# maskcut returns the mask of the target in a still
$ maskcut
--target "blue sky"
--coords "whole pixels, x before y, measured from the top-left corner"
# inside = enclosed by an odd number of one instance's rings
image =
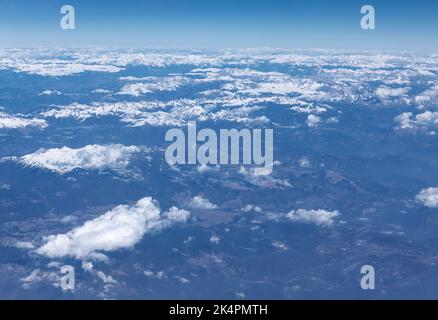
[[[396,0],[240,0],[150,0],[146,1],[80,0],[47,1],[35,0],[0,0],[0,47],[23,46],[74,46],[113,45],[133,47],[171,47],[194,48],[254,47],[315,48],[438,51],[438,0],[418,0],[414,1]],[[360,29],[360,7],[365,4],[373,4],[376,10],[376,31],[364,31]],[[61,18],[60,9],[63,4],[75,5],[76,11],[76,30],[65,31],[58,26]]]

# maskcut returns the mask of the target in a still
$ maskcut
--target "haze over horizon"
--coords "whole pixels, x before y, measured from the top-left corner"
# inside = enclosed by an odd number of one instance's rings
[[[436,37],[438,22],[434,15],[438,12],[438,3],[431,0],[419,0],[414,3],[407,1],[326,1],[322,0],[296,1],[279,0],[274,2],[266,0],[250,1],[214,0],[210,1],[190,0],[152,0],[140,2],[129,0],[123,2],[98,0],[91,3],[83,0],[40,2],[28,0],[19,0],[12,2],[1,0],[0,5],[0,47],[71,46],[110,46],[133,47],[190,48],[205,48],[210,49],[227,48],[272,47],[298,49],[318,48],[323,49],[368,50],[399,50],[438,52]],[[62,17],[59,9],[66,4],[74,5],[76,13],[76,30],[62,30],[59,24]],[[361,30],[360,25],[361,16],[360,9],[365,4],[373,5],[376,11],[376,30]]]

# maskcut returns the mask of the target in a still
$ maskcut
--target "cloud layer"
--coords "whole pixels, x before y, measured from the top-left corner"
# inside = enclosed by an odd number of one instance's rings
[[[315,130],[328,124],[333,125],[337,123],[334,112],[339,104],[378,105],[416,107],[424,109],[438,105],[438,89],[437,82],[438,60],[436,55],[411,55],[407,53],[391,54],[347,52],[343,51],[302,51],[274,49],[258,49],[199,52],[184,51],[136,50],[95,49],[66,49],[52,50],[44,49],[33,53],[23,50],[0,50],[0,69],[5,69],[47,76],[66,76],[83,72],[104,72],[115,73],[133,66],[151,66],[157,68],[175,67],[185,65],[186,71],[179,73],[168,73],[158,76],[117,76],[117,87],[101,88],[94,92],[105,92],[109,98],[83,104],[54,105],[40,114],[45,118],[73,118],[81,121],[106,116],[115,116],[128,126],[184,126],[189,121],[223,121],[250,124],[272,124],[271,114],[265,111],[273,105],[285,106],[296,113],[307,113],[308,118],[300,121]],[[278,66],[282,65],[301,69],[312,68],[314,72],[298,75]],[[285,72],[276,72],[259,70],[261,65],[270,65]],[[172,94],[158,100],[156,93],[171,90]]]

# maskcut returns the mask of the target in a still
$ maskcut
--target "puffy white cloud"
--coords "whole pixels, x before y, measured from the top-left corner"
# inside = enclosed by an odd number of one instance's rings
[[[311,210],[299,209],[295,211],[291,211],[285,215],[286,218],[293,221],[306,223],[315,224],[321,226],[332,226],[334,223],[334,219],[340,215],[337,210],[333,211],[329,211],[321,209],[315,210]]]
[[[403,96],[407,94],[409,92],[410,88],[390,88],[382,86],[376,89],[376,96],[383,100],[385,99]]]
[[[130,159],[133,154],[142,151],[138,146],[125,146],[117,144],[103,146],[99,145],[88,145],[82,148],[74,149],[67,147],[48,149],[41,149],[31,154],[25,155],[19,158],[19,162],[27,166],[42,168],[47,169],[60,174],[64,174],[78,168],[88,170],[104,169],[108,168],[116,170],[123,170],[128,164]]]
[[[437,125],[438,123],[438,112],[436,112],[426,111],[426,112],[419,114],[418,113],[415,117],[415,122],[417,125],[424,126],[428,126]]]
[[[416,97],[415,98],[415,102],[421,104],[425,103],[429,103],[433,100],[436,99],[434,100],[438,99],[438,85],[435,85],[430,88],[424,91],[419,95]]]
[[[337,117],[331,117],[327,119],[326,122],[330,124],[335,124],[339,123],[339,118]]]
[[[154,201],[149,196],[141,199],[132,206],[126,205],[120,205],[100,216],[92,220],[87,221],[82,225],[73,229],[65,234],[51,235],[45,238],[45,243],[36,250],[38,254],[53,258],[70,256],[78,259],[91,258],[104,258],[102,252],[108,252],[126,248],[131,248],[142,239],[146,233],[157,232],[170,227],[176,223],[185,223],[190,216],[188,211],[175,208],[171,208],[168,212],[161,214],[160,209]]]
[[[179,209],[176,207],[171,207],[168,211],[163,214],[165,220],[160,223],[164,225],[168,223],[172,223],[176,222],[185,223],[189,217],[190,215],[188,211]]]
[[[21,116],[16,116],[5,113],[0,110],[0,129],[4,128],[5,129],[14,129],[28,127],[34,127],[43,128],[47,127],[47,124],[45,120],[41,119],[26,118]]]
[[[418,114],[414,117],[412,112],[405,112],[397,116],[394,120],[399,124],[398,129],[423,129],[434,128],[438,126],[438,112],[427,111]]]
[[[432,208],[438,208],[438,188],[434,187],[430,187],[422,190],[420,192],[416,197],[415,199],[422,204],[427,207]]]
[[[412,120],[412,116],[413,116],[412,112],[405,112],[399,115],[394,118],[394,121],[398,123],[400,129],[408,129],[413,127]]]
[[[191,208],[202,209],[217,209],[218,207],[217,205],[210,202],[211,201],[207,199],[202,197],[201,195],[196,195],[198,196],[193,197],[189,203],[189,205]]]
[[[309,114],[307,118],[306,123],[310,128],[315,127],[321,122],[321,118],[312,114]]]

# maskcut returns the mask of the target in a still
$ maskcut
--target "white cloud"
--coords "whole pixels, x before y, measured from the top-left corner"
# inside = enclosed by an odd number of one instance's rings
[[[83,52],[81,59],[90,63],[95,63],[104,65],[109,64],[120,66],[135,65],[142,65],[160,67],[164,67],[174,65],[197,65],[201,66],[208,65],[215,65],[217,66],[223,63],[223,58],[218,56],[202,54],[188,53],[190,52],[180,53],[158,52],[144,52],[140,51],[136,52],[122,52],[119,50],[115,50],[111,52],[107,51],[106,50],[104,55],[99,52]]]
[[[262,209],[260,207],[249,204],[248,203],[245,207],[241,208],[241,211],[248,213],[248,212],[253,211],[259,213],[263,212],[262,211]]]
[[[63,94],[60,91],[56,90],[46,90],[42,92],[38,95],[41,96],[55,96]]]
[[[332,226],[334,223],[334,219],[340,215],[337,210],[333,211],[329,211],[321,209],[315,210],[311,210],[299,209],[295,211],[291,211],[285,215],[286,218],[293,221],[306,223],[310,223],[322,226]]]
[[[220,238],[218,236],[214,235],[213,234],[210,238],[210,242],[214,244],[219,244],[220,242]]]
[[[434,187],[430,187],[422,190],[420,192],[416,197],[416,200],[425,206],[431,208],[438,208],[438,188]]]
[[[26,277],[20,278],[20,282],[22,282],[22,285],[24,289],[30,289],[33,283],[40,282],[44,279],[43,278],[40,274],[40,270],[38,269],[31,271],[31,274]]]
[[[241,123],[248,123],[253,124],[257,123],[261,124],[265,124],[270,122],[269,118],[265,116],[255,117],[249,117],[254,112],[263,109],[262,107],[252,107],[244,106],[239,108],[225,109],[220,110],[216,112],[210,114],[207,116],[214,121],[218,121],[218,120],[234,122]]]
[[[138,96],[149,93],[153,92],[154,89],[151,84],[140,83],[137,83],[133,84],[128,84],[123,86],[117,94],[122,95],[127,95]]]
[[[412,120],[412,116],[413,116],[412,112],[405,112],[395,117],[394,120],[395,122],[399,123],[399,128],[402,129],[408,129],[413,127]]]
[[[207,199],[199,195],[193,197],[190,202],[189,205],[190,207],[198,209],[217,209],[218,207],[217,205],[212,203]]]
[[[82,269],[85,271],[89,271],[93,270],[94,266],[92,262],[82,261]]]
[[[272,246],[281,251],[287,251],[289,250],[289,246],[285,243],[281,241],[275,240],[271,242]]]
[[[271,122],[264,110],[274,104],[284,105],[294,111],[310,115],[306,123],[313,128],[324,121],[317,115],[337,107],[333,102],[341,102],[369,104],[377,96],[382,99],[397,98],[400,103],[409,104],[415,97],[409,88],[416,86],[413,79],[428,70],[427,77],[432,77],[436,74],[429,71],[437,69],[437,58],[428,56],[413,58],[405,55],[363,54],[353,54],[344,52],[318,51],[305,54],[286,50],[240,50],[203,54],[183,52],[171,53],[141,51],[129,52],[108,50],[95,52],[84,50],[72,56],[80,63],[125,66],[131,64],[142,64],[158,66],[185,64],[200,64],[189,72],[182,74],[171,74],[161,77],[121,77],[120,81],[127,81],[118,93],[137,96],[151,92],[180,89],[184,85],[219,82],[217,87],[194,93],[192,98],[182,98],[166,101],[116,102],[117,103],[97,102],[86,105],[74,104],[52,108],[41,115],[48,117],[63,118],[68,117],[83,120],[93,117],[114,116],[130,126],[184,126],[189,120],[204,121],[209,120],[256,124],[265,124]],[[278,72],[265,72],[249,69],[249,65],[256,66],[260,63],[290,63],[296,65],[309,66],[316,69],[315,74],[295,76]],[[370,81],[387,84],[376,89],[370,88]],[[230,67],[220,68],[223,64],[238,66],[241,62],[246,68]],[[335,123],[339,121],[336,117],[330,117],[326,123]],[[425,95],[434,95],[431,88]],[[184,89],[177,92],[184,93]]]
[[[398,129],[425,129],[438,127],[438,112],[427,111],[418,114],[414,117],[412,112],[405,112],[399,115],[394,119],[399,125]]]
[[[311,164],[308,158],[304,156],[305,157],[303,157],[299,159],[299,163],[300,167],[304,168],[308,168],[311,167]]]
[[[155,109],[163,108],[164,104],[154,101],[144,101],[140,102],[126,102],[104,103],[93,103],[89,105],[75,103],[65,106],[58,107],[46,111],[41,114],[44,117],[53,118],[74,118],[82,121],[92,117],[111,116],[117,116],[127,121],[143,114],[143,112]]]
[[[307,118],[306,123],[310,128],[315,127],[321,122],[321,118],[312,114],[309,114]]]
[[[213,166],[206,165],[204,164],[199,164],[201,165],[197,166],[197,171],[202,174],[208,172],[213,171],[217,171],[219,167],[219,165]]]
[[[241,166],[238,172],[239,174],[243,175],[246,181],[253,185],[264,188],[269,188],[273,189],[277,188],[292,187],[292,186],[287,179],[280,179],[274,178],[270,175],[265,174],[262,170],[264,168],[251,168],[247,169],[243,166]]]
[[[123,95],[127,95],[138,96],[149,93],[159,91],[174,91],[184,84],[189,82],[189,80],[183,77],[179,76],[174,76],[172,77],[166,77],[160,78],[150,77],[146,79],[150,82],[131,83],[124,85],[121,89],[117,94]],[[130,77],[124,77],[123,80],[132,80],[136,78]]]
[[[339,118],[337,117],[331,117],[327,119],[326,122],[331,124],[335,124],[339,123]]]
[[[104,283],[108,285],[118,284],[116,283],[118,283],[112,276],[108,275],[107,276],[104,272],[97,270],[95,270],[94,267],[93,263],[88,261],[82,261],[82,265],[81,265],[83,270],[92,274],[99,278]]]
[[[409,92],[410,88],[393,88],[383,87],[383,86],[376,89],[376,96],[379,98],[384,100],[389,98],[400,97],[405,95]]]
[[[118,282],[111,277],[113,276],[107,275],[101,271],[97,271],[96,276],[101,279],[105,284],[115,284]]]
[[[157,232],[170,227],[174,224],[186,222],[190,215],[188,211],[175,208],[171,208],[168,212],[161,214],[160,209],[150,197],[146,197],[141,199],[135,204],[131,206],[127,205],[120,205],[100,216],[92,220],[87,221],[81,226],[75,228],[65,234],[51,235],[45,238],[46,243],[39,247],[36,251],[38,254],[53,258],[69,256],[79,259],[88,258],[104,258],[101,252],[107,252],[125,248],[130,248],[140,241],[146,233]]]
[[[185,240],[184,239],[183,244],[187,245],[195,240],[196,238],[192,236],[190,236]]]
[[[187,284],[190,283],[190,280],[184,277],[180,276],[175,276],[175,277],[179,282],[183,284]]]
[[[297,78],[291,77],[285,74],[277,73],[270,73],[263,77],[259,77],[250,82],[240,83],[245,87],[240,87],[240,92],[251,95],[270,94],[283,95],[294,94],[298,94],[303,97],[309,98],[320,99],[329,96],[322,90],[323,84],[312,79],[304,78]]]
[[[303,52],[295,50],[270,49],[226,50],[214,52],[202,52],[167,50],[131,50],[94,48],[82,49],[64,49],[40,49],[31,51],[23,49],[0,49],[0,69],[9,69],[17,71],[48,76],[59,76],[76,74],[82,72],[119,72],[129,65],[141,65],[159,67],[186,65],[194,65],[193,69],[183,75],[174,74],[167,77],[120,77],[121,81],[137,82],[126,86],[121,92],[135,95],[164,88],[179,79],[190,84],[219,82],[223,82],[221,90],[209,89],[209,94],[217,94],[226,99],[241,100],[240,106],[244,106],[244,101],[268,101],[295,106],[292,100],[302,100],[305,104],[336,101],[349,102],[366,102],[377,95],[380,99],[401,98],[399,102],[438,103],[438,88],[435,83],[438,60],[436,55],[418,55],[414,57],[406,53],[394,54],[366,53],[362,54],[336,50],[315,50],[311,52]],[[299,67],[310,67],[315,69],[315,74],[293,76],[289,74],[277,72],[267,72],[251,69],[267,63],[293,65]],[[421,76],[432,85],[417,96],[409,90]],[[370,82],[386,83],[375,90],[369,87]],[[299,106],[296,111],[307,112],[305,107]],[[319,107],[313,111],[318,112]]]
[[[438,112],[436,112],[426,111],[426,112],[419,114],[418,113],[415,117],[415,123],[416,125],[425,126],[429,126],[438,125]]]
[[[107,94],[112,93],[112,91],[107,89],[98,88],[98,89],[93,90],[92,93],[101,94]]]
[[[72,149],[67,147],[48,149],[41,149],[31,154],[26,155],[19,158],[19,162],[27,166],[42,168],[47,169],[60,174],[64,174],[76,169],[93,170],[110,168],[116,170],[123,170],[128,164],[130,159],[133,154],[142,151],[138,146],[125,146],[117,144],[103,146],[99,145],[88,145],[82,148],[76,149]]]
[[[305,103],[299,103],[299,105],[298,106],[294,106],[290,108],[293,111],[300,113],[309,113],[307,114],[316,113],[323,113],[328,111],[326,110],[330,107],[326,105],[322,106],[312,103],[308,103],[304,102]]]
[[[5,129],[14,129],[28,127],[34,127],[43,128],[47,127],[47,125],[46,121],[42,119],[38,119],[26,118],[19,116],[10,115],[4,112],[0,111],[0,129],[4,128]]]
[[[416,97],[415,98],[415,102],[420,104],[425,103],[430,103],[433,99],[437,99],[438,97],[438,85],[435,85],[430,88],[426,90]]]
[[[160,271],[154,272],[151,270],[146,270],[143,272],[146,277],[150,278],[154,278],[160,280],[166,277],[164,271]]]
[[[167,219],[163,221],[160,223],[164,226],[165,224],[177,222],[181,223],[185,223],[189,217],[190,216],[189,212],[185,210],[181,210],[176,207],[171,207],[167,212],[162,215]]]
[[[130,76],[118,77],[122,84],[119,94],[138,96],[151,92],[177,90],[178,95],[187,96],[187,91],[179,89],[186,85],[210,84],[204,91],[194,90],[191,98],[178,98],[167,102],[168,94],[161,101],[119,102],[97,102],[54,107],[42,113],[42,117],[59,118],[72,118],[80,120],[112,116],[129,126],[185,126],[189,120],[204,121],[222,121],[262,125],[270,123],[270,115],[265,111],[273,105],[282,105],[291,110],[308,115],[306,126],[316,127],[324,122],[333,124],[339,121],[335,116],[326,120],[319,117],[322,113],[339,107],[335,102],[366,104],[374,103],[376,97],[382,99],[382,103],[392,102],[396,98],[398,103],[409,104],[413,101],[420,104],[427,102],[428,106],[438,106],[438,87],[435,82],[438,69],[437,55],[422,55],[366,53],[362,54],[335,50],[315,50],[310,52],[276,49],[227,50],[215,52],[140,50],[104,49],[94,48],[90,49],[61,49],[53,50],[41,49],[33,51],[0,49],[0,68],[47,75],[65,75],[88,71],[117,72],[129,65],[144,65],[158,67],[193,65],[190,72],[156,77],[138,77]],[[301,75],[255,70],[266,63],[287,64],[302,67],[311,67],[314,72]],[[406,121],[407,126],[435,125],[433,119],[424,119],[420,116]],[[416,88],[427,83],[426,90],[418,94],[409,88]],[[35,119],[35,126],[46,126],[44,120]],[[385,83],[375,90],[371,83]],[[111,92],[97,89],[94,93],[106,93]],[[0,129],[5,121],[0,119]],[[8,127],[13,126],[8,119]]]
[[[59,272],[45,271],[39,269],[35,269],[27,276],[19,279],[22,284],[22,287],[27,290],[31,288],[32,286],[33,285],[39,283],[43,281],[47,281],[51,282],[54,287],[59,287],[60,285],[60,276]]]
[[[23,241],[18,241],[15,243],[15,247],[21,249],[33,249],[34,247],[34,246],[31,242]]]

